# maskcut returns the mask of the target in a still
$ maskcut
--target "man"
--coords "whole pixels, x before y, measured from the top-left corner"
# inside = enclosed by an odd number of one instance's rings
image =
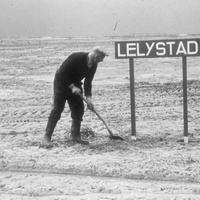
[[[91,93],[92,85],[92,81],[97,68],[98,63],[103,61],[103,60],[108,54],[103,51],[100,47],[96,47],[90,53],[84,52],[80,52],[72,53],[64,62],[56,72],[54,80],[54,90],[53,107],[50,114],[46,128],[44,137],[42,142],[42,146],[46,148],[50,148],[53,146],[51,142],[52,135],[57,123],[60,118],[65,106],[67,100],[71,111],[71,116],[72,120],[71,131],[72,141],[76,142],[87,146],[90,142],[82,140],[80,131],[81,123],[84,112],[84,104],[80,94],[83,94],[82,83],[81,81],[84,79],[84,93],[88,102],[89,102],[88,108],[93,110],[94,108],[92,101],[92,91]]]

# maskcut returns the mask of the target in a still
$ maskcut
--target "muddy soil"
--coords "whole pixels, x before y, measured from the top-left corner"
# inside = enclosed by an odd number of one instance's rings
[[[116,38],[83,38],[43,39],[0,39],[0,138],[0,197],[4,199],[200,199],[200,167],[199,163],[200,137],[199,115],[200,99],[200,57],[187,58],[188,72],[188,106],[189,144],[184,144],[183,139],[183,103],[182,80],[182,58],[135,59],[136,126],[137,140],[132,140],[131,131],[129,64],[128,60],[115,60],[114,55],[114,42]],[[114,141],[109,139],[109,134],[103,124],[89,109],[85,113],[81,131],[84,138],[90,141],[90,146],[81,146],[70,141],[69,136],[71,122],[69,109],[67,104],[53,135],[54,148],[46,150],[40,146],[52,102],[52,83],[55,71],[70,53],[76,51],[88,51],[98,45],[104,46],[110,55],[99,67],[93,83],[93,99],[96,109],[108,124],[111,130],[125,139],[124,141]],[[125,38],[117,38],[119,41]]]
[[[124,200],[143,199],[147,200],[158,199],[166,200],[169,199],[198,199],[199,197],[200,187],[193,183],[166,182],[160,181],[149,181],[129,179],[119,178],[110,178],[91,176],[73,176],[64,174],[54,173],[44,173],[22,172],[6,172],[8,171],[0,173],[1,180],[4,180],[0,183],[1,191],[1,199],[30,200],[38,199],[47,200],[53,200],[57,199],[64,200],[94,200],[117,199]]]

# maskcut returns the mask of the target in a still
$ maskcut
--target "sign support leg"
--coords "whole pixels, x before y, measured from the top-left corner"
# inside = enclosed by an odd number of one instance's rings
[[[188,112],[187,97],[187,63],[186,56],[183,56],[182,59],[183,75],[183,107],[184,123],[184,143],[187,144],[188,142]]]
[[[136,124],[135,109],[135,91],[134,76],[134,59],[132,58],[129,59],[130,75],[130,88],[131,110],[131,138],[134,140],[136,140]]]

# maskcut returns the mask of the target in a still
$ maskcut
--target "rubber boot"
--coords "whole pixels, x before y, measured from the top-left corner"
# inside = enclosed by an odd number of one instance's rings
[[[81,121],[77,120],[72,120],[71,132],[72,140],[77,143],[79,143],[85,145],[89,145],[89,142],[87,141],[82,140],[81,137],[80,129],[81,125]]]
[[[51,138],[54,130],[57,123],[57,121],[55,121],[49,120],[47,124],[47,127],[46,128],[44,137],[42,141],[42,147],[44,147],[48,149],[48,148],[52,148],[53,146],[52,141],[51,143]]]

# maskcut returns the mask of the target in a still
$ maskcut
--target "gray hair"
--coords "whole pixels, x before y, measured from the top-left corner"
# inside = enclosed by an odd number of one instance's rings
[[[102,48],[103,47],[98,46],[93,48],[93,52],[94,52],[101,55],[105,57],[105,56],[109,56],[108,55]]]

